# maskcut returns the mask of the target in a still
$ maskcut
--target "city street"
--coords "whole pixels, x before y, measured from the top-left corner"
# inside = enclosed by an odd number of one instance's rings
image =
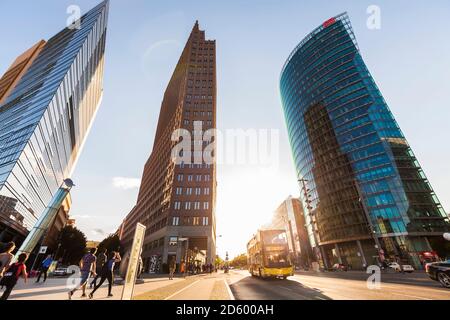
[[[424,273],[404,274],[382,274],[381,290],[369,290],[366,283],[368,275],[361,272],[324,273],[304,272],[299,273],[287,280],[264,280],[249,276],[248,272],[243,270],[234,270],[227,274],[221,273],[209,275],[190,276],[185,279],[180,277],[170,281],[166,277],[156,276],[146,279],[144,283],[136,285],[134,299],[139,300],[283,300],[426,300],[450,300],[450,290],[442,288],[439,284],[430,280]],[[25,286],[21,280],[11,296],[10,300],[67,300],[66,279],[49,279],[46,284],[35,284],[32,278]],[[107,298],[107,284],[96,292],[94,300],[117,300],[121,298],[122,286],[117,284],[113,289],[114,298]],[[74,294],[73,300],[80,300],[81,291]]]
[[[369,275],[362,272],[323,273],[305,272],[296,275],[285,280],[265,280],[249,277],[247,271],[235,271],[229,280],[231,290],[237,300],[363,300],[450,300],[450,290],[441,287],[439,283],[433,282],[425,273],[403,274],[382,274],[380,290],[369,290],[366,282]]]

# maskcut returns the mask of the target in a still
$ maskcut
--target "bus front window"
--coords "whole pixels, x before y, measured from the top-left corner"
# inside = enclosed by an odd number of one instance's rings
[[[290,263],[289,261],[288,254],[284,252],[267,252],[265,256],[265,266],[268,268],[283,268],[290,267]]]

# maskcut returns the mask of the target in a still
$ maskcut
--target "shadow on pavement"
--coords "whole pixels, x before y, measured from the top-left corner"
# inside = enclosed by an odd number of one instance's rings
[[[230,288],[233,294],[237,300],[332,300],[331,298],[323,294],[320,290],[311,288],[292,280],[264,279],[249,277],[243,279],[232,284]]]

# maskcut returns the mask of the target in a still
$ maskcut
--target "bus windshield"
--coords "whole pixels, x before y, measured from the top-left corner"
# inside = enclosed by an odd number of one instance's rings
[[[270,251],[265,253],[265,267],[270,268],[284,268],[289,267],[291,266],[287,252],[270,252]]]

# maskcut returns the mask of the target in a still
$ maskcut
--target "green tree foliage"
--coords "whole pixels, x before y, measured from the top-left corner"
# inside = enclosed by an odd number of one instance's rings
[[[121,245],[120,240],[118,235],[114,234],[109,236],[105,239],[99,244],[98,249],[100,251],[104,251],[105,248],[108,252],[116,251],[120,251],[120,247]]]
[[[69,226],[65,226],[61,231],[59,235],[59,239],[60,247],[58,251],[57,259],[62,259],[62,263],[68,265],[77,265],[85,253],[86,251],[86,243],[87,239],[84,233],[75,227]]]
[[[216,256],[215,263],[216,266],[223,266],[224,262],[224,260],[218,256]]]
[[[247,255],[245,254],[241,254],[233,259],[229,264],[231,266],[235,268],[247,268]]]

